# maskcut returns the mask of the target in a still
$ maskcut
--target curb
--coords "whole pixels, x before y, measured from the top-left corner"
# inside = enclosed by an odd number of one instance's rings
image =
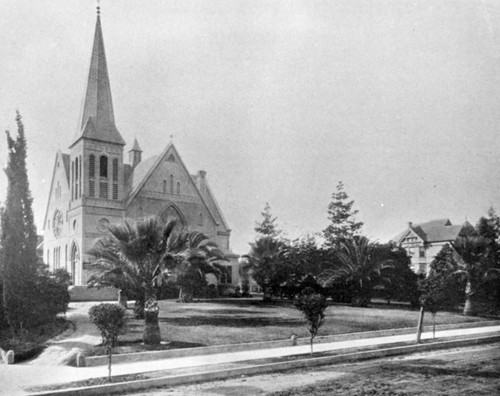
[[[115,364],[146,361],[193,356],[200,356],[221,353],[227,353],[294,346],[292,339],[273,341],[222,345],[181,349],[176,349],[160,351],[141,352],[113,355],[113,360]],[[374,331],[342,334],[316,337],[315,344],[370,338],[399,335],[410,334],[416,333],[417,327],[411,328],[391,329]],[[454,324],[446,324],[436,326],[436,331],[454,329],[459,329],[500,325],[500,321],[488,321],[486,322],[469,322]],[[87,356],[85,359],[85,366],[92,366],[107,365],[107,356]],[[296,345],[308,345],[310,341],[308,337],[296,339]],[[432,326],[425,326],[424,332],[432,332]]]
[[[438,342],[426,344],[419,344],[350,353],[341,355],[265,364],[215,371],[210,371],[193,374],[174,375],[158,378],[85,387],[65,389],[35,393],[31,393],[32,396],[71,396],[75,395],[84,396],[109,394],[134,390],[142,390],[154,387],[167,387],[189,383],[210,381],[245,375],[245,376],[294,369],[312,367],[323,365],[351,362],[361,360],[385,357],[439,349],[477,345],[485,343],[500,341],[500,335],[473,338]]]

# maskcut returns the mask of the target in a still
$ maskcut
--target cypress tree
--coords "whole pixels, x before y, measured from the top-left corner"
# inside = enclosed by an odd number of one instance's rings
[[[23,124],[19,112],[16,113],[16,121],[19,135],[14,139],[6,130],[8,147],[8,164],[5,170],[8,181],[8,188],[4,211],[2,218],[1,241],[1,253],[0,260],[2,264],[3,293],[4,313],[9,325],[14,333],[18,333],[24,328],[29,326],[36,309],[36,302],[33,294],[37,273],[37,258],[36,251],[37,237],[32,208],[32,199],[29,187],[26,165],[27,150]]]

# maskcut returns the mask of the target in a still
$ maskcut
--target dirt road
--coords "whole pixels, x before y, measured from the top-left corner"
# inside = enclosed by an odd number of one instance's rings
[[[128,394],[145,396],[166,394],[170,396],[219,396],[264,395],[287,396],[366,395],[387,395],[391,396],[414,395],[500,395],[500,343],[486,345],[433,351],[405,356],[351,364],[326,366],[309,370],[296,370],[288,372],[254,376],[207,383],[188,385],[171,388],[156,389]]]

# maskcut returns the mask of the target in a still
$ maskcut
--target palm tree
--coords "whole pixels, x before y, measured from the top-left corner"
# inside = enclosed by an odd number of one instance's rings
[[[222,260],[227,261],[227,259],[218,247],[216,243],[212,242],[202,233],[196,232],[186,232],[179,234],[177,238],[170,248],[173,251],[177,251],[183,260],[174,268],[174,277],[180,288],[179,297],[179,302],[192,302],[195,291],[206,284],[206,275],[210,273],[217,275],[221,273],[221,267],[217,261]]]
[[[134,223],[125,222],[124,224],[110,227],[108,236],[98,241],[91,253],[96,258],[95,265],[103,267],[102,280],[127,292],[132,292],[139,301],[144,301],[145,328],[143,334],[143,343],[148,344],[159,344],[161,340],[158,318],[158,307],[156,291],[169,277],[173,268],[182,261],[182,251],[178,236],[174,232],[176,221],[170,221],[165,224],[158,218],[147,218]]]
[[[485,280],[493,273],[500,273],[500,269],[493,267],[494,261],[494,243],[489,239],[482,236],[472,235],[459,236],[452,245],[455,252],[455,258],[458,268],[453,274],[460,276],[465,279],[466,283],[465,293],[466,299],[463,314],[471,316],[478,314],[478,293]]]
[[[276,292],[279,285],[287,279],[288,273],[284,262],[281,257],[282,249],[282,242],[270,236],[265,236],[250,244],[251,248],[250,253],[244,257],[246,261],[242,261],[241,267],[241,271],[250,274],[263,291],[263,301],[270,301],[274,292]]]
[[[98,240],[88,254],[95,258],[90,267],[91,274],[87,282],[89,287],[99,287],[111,286],[118,289],[120,298],[120,304],[126,308],[128,298],[129,299],[135,300],[134,312],[136,318],[144,319],[144,294],[138,272],[136,267],[120,255],[119,249],[116,243],[112,237],[105,237]]]
[[[339,242],[336,256],[338,260],[338,264],[321,272],[318,278],[320,284],[324,287],[328,287],[342,282],[352,288],[353,294],[351,302],[352,306],[367,306],[371,299],[372,288],[383,278],[384,270],[392,267],[391,260],[382,260],[378,258],[377,249],[378,245],[370,242],[369,239],[363,236],[354,236],[349,239],[344,239]]]

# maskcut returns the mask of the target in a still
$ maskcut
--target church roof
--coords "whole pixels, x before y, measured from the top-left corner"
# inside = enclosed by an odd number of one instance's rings
[[[125,145],[125,142],[116,127],[115,123],[111,92],[101,25],[100,14],[98,10],[92,53],[87,83],[78,130],[74,140],[74,145],[80,138],[85,138],[118,144]]]

